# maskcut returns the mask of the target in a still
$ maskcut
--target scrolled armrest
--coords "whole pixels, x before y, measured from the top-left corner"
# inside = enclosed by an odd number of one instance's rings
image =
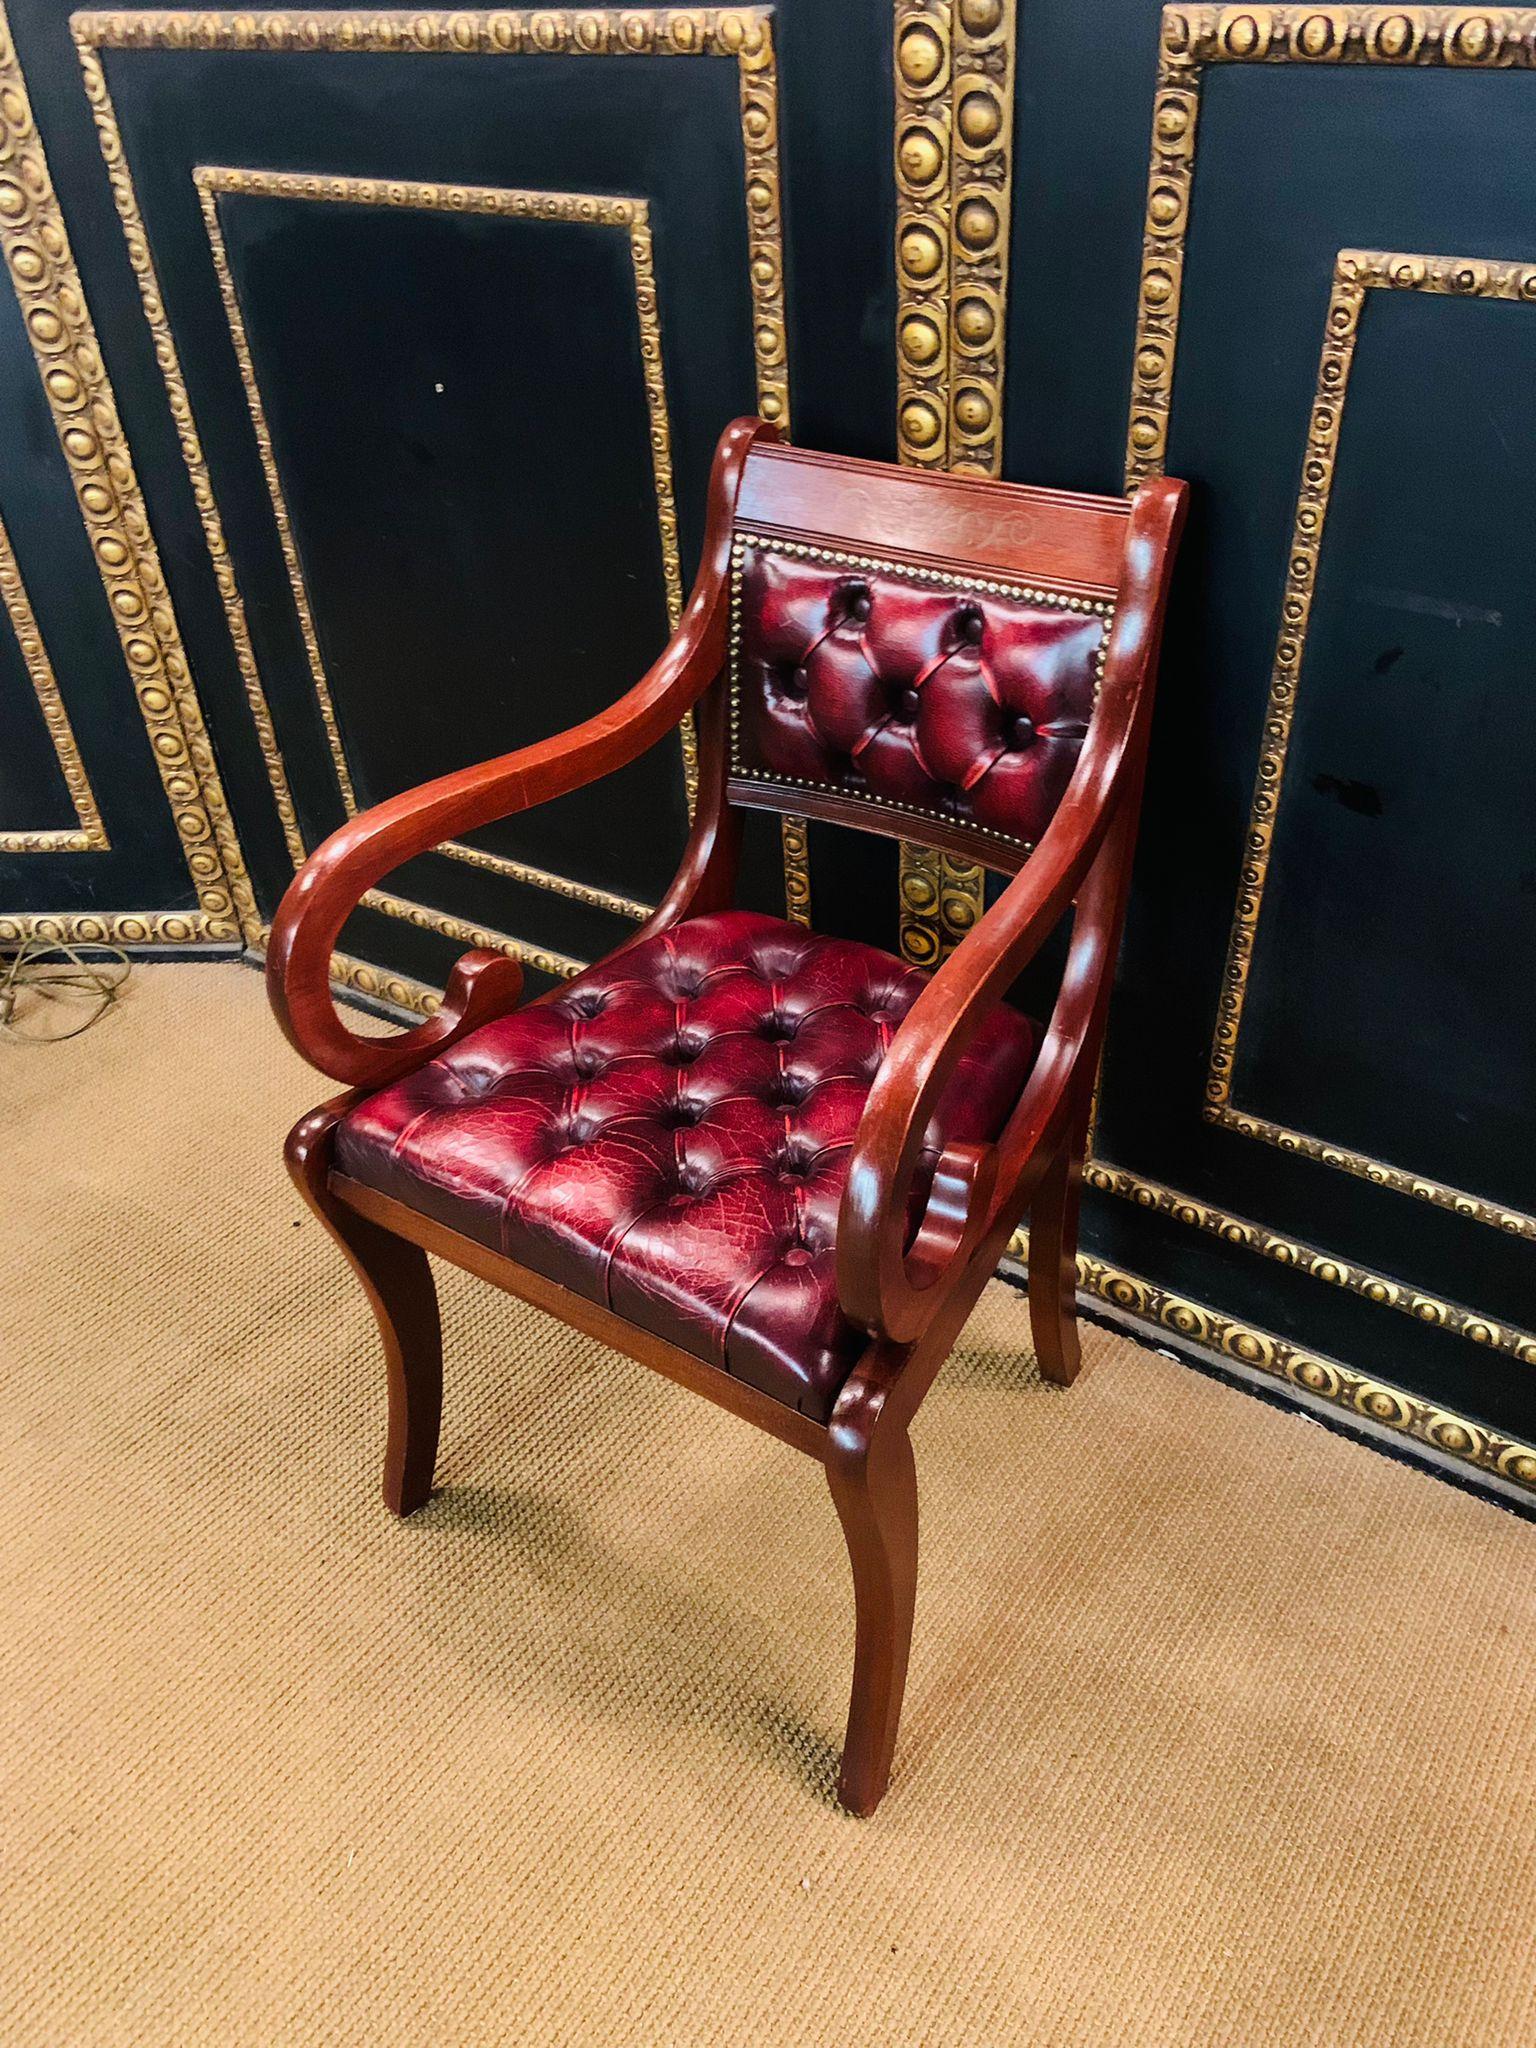
[[[522,969],[511,959],[484,951],[467,954],[453,968],[440,1011],[427,1023],[388,1039],[365,1038],[346,1028],[329,990],[331,957],[345,921],[374,884],[401,864],[454,838],[568,793],[629,764],[677,726],[719,673],[726,653],[730,532],[742,469],[753,442],[777,435],[760,421],[742,418],[727,428],[719,443],[711,477],[705,546],[691,598],[667,647],[641,681],[605,711],[557,736],[411,789],[351,819],[317,849],[288,888],[273,924],[267,959],[268,995],[283,1031],[298,1051],[324,1073],[351,1086],[377,1087],[415,1068],[479,1025],[515,1006],[522,989]]]
[[[915,1232],[908,1221],[925,1138],[962,1057],[1089,875],[1111,822],[1109,813],[1071,821],[1064,805],[1025,869],[935,973],[901,1023],[871,1091],[855,1138],[837,1226],[837,1270],[840,1302],[846,1314],[873,1334],[906,1343],[918,1337],[944,1299],[944,1276],[964,1266],[991,1223],[998,1199],[1011,1191],[1039,1138],[1025,1139],[1024,1126],[1048,1128],[1076,1052],[1059,1033],[1067,991],[1079,982],[1070,959],[1062,997],[1023,1096],[1002,1137],[994,1144],[952,1143],[941,1152]]]

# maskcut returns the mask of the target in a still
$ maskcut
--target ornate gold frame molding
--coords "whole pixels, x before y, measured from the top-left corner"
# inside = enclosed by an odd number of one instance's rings
[[[413,978],[391,972],[342,953],[332,953],[330,963],[330,981],[334,989],[351,991],[358,995],[422,1016],[435,1015],[441,1005],[441,992]],[[264,952],[271,928],[263,928],[260,950]]]
[[[15,292],[137,701],[195,890],[195,911],[17,913],[0,918],[0,945],[32,936],[78,943],[234,944],[260,930],[256,906],[179,635],[125,436],[102,361],[7,20],[0,7],[0,248]]]
[[[73,16],[71,26],[103,154],[225,610],[253,724],[257,732],[290,856],[297,868],[306,853],[196,423],[164,305],[100,52],[132,49],[413,55],[672,56],[728,59],[738,70],[758,410],[787,433],[789,417],[777,125],[778,83],[771,7],[549,11],[380,13],[86,12]],[[470,848],[458,857],[540,887],[565,880]],[[624,897],[574,884],[578,900],[643,916],[649,910]],[[786,831],[786,889],[791,905],[808,894],[808,881],[792,877]],[[657,447],[653,412],[653,456],[670,471],[669,449]],[[528,958],[537,950],[505,937],[499,942]],[[654,363],[647,357],[648,385],[660,376],[659,345]],[[300,613],[314,665],[313,628]],[[654,315],[654,277],[646,288]],[[669,542],[675,557],[675,515]],[[319,180],[323,184],[373,181]]]
[[[1355,1295],[1536,1366],[1536,1334],[1499,1322],[1351,1262],[1343,1260],[1158,1183],[1097,1160],[1089,1160],[1084,1174],[1088,1185],[1212,1235]]]
[[[993,476],[1000,474],[1015,46],[1015,0],[898,0],[895,17],[898,326],[898,423],[901,459],[911,465]]]
[[[1162,470],[1166,448],[1202,78],[1206,66],[1223,63],[1354,64],[1499,69],[1536,69],[1536,9],[1352,5],[1324,6],[1165,6],[1162,16],[1160,65],[1154,103],[1153,142],[1145,213],[1132,398],[1126,461],[1126,488]]]
[[[628,240],[632,263],[668,623],[675,630],[684,602],[671,462],[671,447],[648,207],[644,199],[198,166],[194,178],[312,681],[345,812],[355,817],[358,807],[238,294],[217,210],[220,194],[581,223],[620,230]],[[450,840],[437,850],[486,871],[642,922],[654,906],[470,845]],[[698,786],[696,742],[691,718],[682,729],[683,765],[690,809]],[[288,798],[286,779],[272,785],[280,810]],[[244,629],[244,620],[228,614],[231,633]]]
[[[1151,1329],[1161,1327],[1213,1354],[1291,1385],[1320,1402],[1365,1419],[1383,1429],[1428,1446],[1454,1460],[1497,1477],[1536,1497],[1536,1449],[1321,1355],[1306,1350],[1091,1256],[1078,1254],[1077,1286]],[[1021,1229],[1010,1243],[1009,1255],[1027,1263],[1028,1232]]]
[[[785,814],[780,817],[781,851],[785,882],[787,921],[806,927],[811,925],[811,892],[809,862],[809,837],[807,820],[802,817]]]
[[[991,476],[1000,474],[1012,162],[1015,0],[896,0],[894,35],[896,104],[898,449],[904,464]],[[933,966],[946,956],[981,916],[986,874],[980,865],[904,842],[900,853],[898,910],[901,954],[917,966]]]
[[[589,963],[477,925],[378,888],[367,891],[361,900],[364,906],[472,948],[499,951],[554,978],[567,980],[582,972]]]
[[[1240,1031],[1275,831],[1361,312],[1371,290],[1404,290],[1444,297],[1536,302],[1536,265],[1481,259],[1344,249],[1337,256],[1290,544],[1285,590],[1248,829],[1247,848],[1229,942],[1206,1085],[1206,1119],[1529,1240],[1536,1240],[1536,1217],[1244,1111],[1234,1103],[1232,1091]]]
[[[58,685],[34,615],[7,530],[0,519],[0,595],[30,679],[77,822],[74,828],[0,830],[0,854],[107,851],[111,847]]]

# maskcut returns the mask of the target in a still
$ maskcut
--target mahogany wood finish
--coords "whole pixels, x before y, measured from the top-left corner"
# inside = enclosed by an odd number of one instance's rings
[[[750,528],[805,535],[881,555],[952,562],[980,575],[1017,575],[1063,588],[1112,592],[1118,587],[1125,543],[1125,504],[1119,500],[1017,485],[1000,488],[988,480],[929,470],[909,470],[777,445],[760,447],[743,481],[736,510],[740,523]]]
[[[889,1781],[911,1637],[917,1561],[917,1487],[908,1426],[1020,1220],[1031,1212],[1031,1322],[1042,1372],[1062,1384],[1076,1376],[1075,1267],[1078,1194],[1091,1095],[1129,881],[1166,591],[1184,508],[1184,485],[1155,478],[1126,501],[1036,490],[787,450],[764,423],[741,419],[725,430],[715,459],[701,568],[679,629],[646,677],[607,711],[564,734],[403,794],[353,819],[314,854],[288,892],[274,924],[267,971],[273,1008],[293,1045],[318,1068],[355,1091],[305,1117],[288,1141],[289,1170],[362,1279],[385,1339],[390,1422],[384,1497],[402,1515],[427,1499],[437,1442],[442,1358],[428,1253],[448,1259],[697,1391],[822,1462],[847,1541],[855,1590],[855,1671],[838,1797],[855,1813],[872,1813]],[[657,910],[618,953],[733,905],[743,803],[796,810],[793,791],[775,795],[730,774],[729,652],[732,548],[738,525],[806,547],[857,552],[951,577],[1008,578],[1114,603],[1096,710],[1055,813],[1029,855],[967,829],[963,815],[902,816],[903,836],[965,850],[1015,879],[895,1022],[854,1134],[835,1224],[835,1308],[865,1338],[822,1421],[666,1338],[335,1167],[336,1129],[362,1100],[423,1068],[520,1003],[520,970],[498,954],[465,954],[434,1020],[390,1039],[360,1038],[341,1022],[329,986],[329,958],[347,915],[389,870],[444,841],[595,780],[637,757],[696,707],[702,772],[695,819],[677,876]],[[948,1086],[1023,970],[1070,907],[1073,933],[1054,1010],[1015,1103],[992,1138],[938,1142]],[[836,806],[848,822],[892,830],[859,799],[856,791]]]

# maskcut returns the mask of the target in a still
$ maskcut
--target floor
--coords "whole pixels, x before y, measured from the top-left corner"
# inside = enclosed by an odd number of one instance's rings
[[[830,1801],[850,1657],[850,1596],[836,1523],[815,1466],[651,1374],[448,1274],[449,1400],[438,1497],[403,1527],[378,1505],[381,1375],[363,1297],[279,1170],[285,1126],[329,1090],[282,1045],[249,970],[211,965],[140,968],[116,1013],[68,1045],[0,1049],[7,1177],[0,1297],[0,2041],[28,2044],[679,2044],[1063,2044],[1489,2048],[1536,2039],[1536,1527],[1104,1331],[1089,1334],[1090,1370],[1069,1394],[1035,1377],[1020,1297],[994,1285],[914,1430],[926,1515],[916,1651],[894,1787],[875,1820],[850,1821]]]

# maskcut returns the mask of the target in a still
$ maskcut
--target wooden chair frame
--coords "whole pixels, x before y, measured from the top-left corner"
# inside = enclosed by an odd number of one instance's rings
[[[563,734],[410,790],[353,818],[315,852],[289,889],[273,925],[267,968],[271,1004],[302,1056],[351,1091],[308,1114],[290,1134],[285,1157],[296,1184],[354,1267],[378,1318],[389,1374],[384,1501],[405,1516],[429,1498],[443,1387],[440,1327],[428,1253],[444,1258],[680,1382],[820,1461],[845,1533],[855,1589],[855,1663],[838,1798],[855,1813],[872,1813],[888,1783],[908,1660],[916,1583],[918,1506],[909,1424],[1022,1218],[1031,1215],[1029,1306],[1036,1357],[1049,1380],[1069,1384],[1080,1367],[1074,1303],[1078,1198],[1093,1084],[1128,886],[1168,577],[1184,509],[1184,485],[1154,478],[1128,501],[1031,490],[781,449],[770,426],[744,419],[726,429],[714,463],[701,568],[677,631],[645,677],[608,709]],[[840,1305],[870,1338],[823,1425],[498,1253],[333,1170],[335,1126],[359,1098],[412,1071],[520,1002],[523,976],[511,958],[480,950],[461,957],[434,1018],[387,1040],[357,1035],[339,1017],[330,986],[330,959],[345,920],[376,881],[414,856],[599,779],[653,747],[692,710],[699,718],[700,781],[694,822],[674,883],[628,944],[734,902],[743,806],[813,814],[978,855],[962,824],[886,817],[829,794],[778,791],[730,775],[726,676],[732,539],[737,525],[987,574],[1019,575],[1115,600],[1097,708],[1064,799],[1028,860],[980,854],[1016,877],[933,975],[897,1030],[857,1131],[836,1237]],[[915,1235],[906,1225],[924,1134],[962,1053],[1070,906],[1075,906],[1067,963],[1042,1047],[1015,1109],[995,1142],[946,1147]]]

